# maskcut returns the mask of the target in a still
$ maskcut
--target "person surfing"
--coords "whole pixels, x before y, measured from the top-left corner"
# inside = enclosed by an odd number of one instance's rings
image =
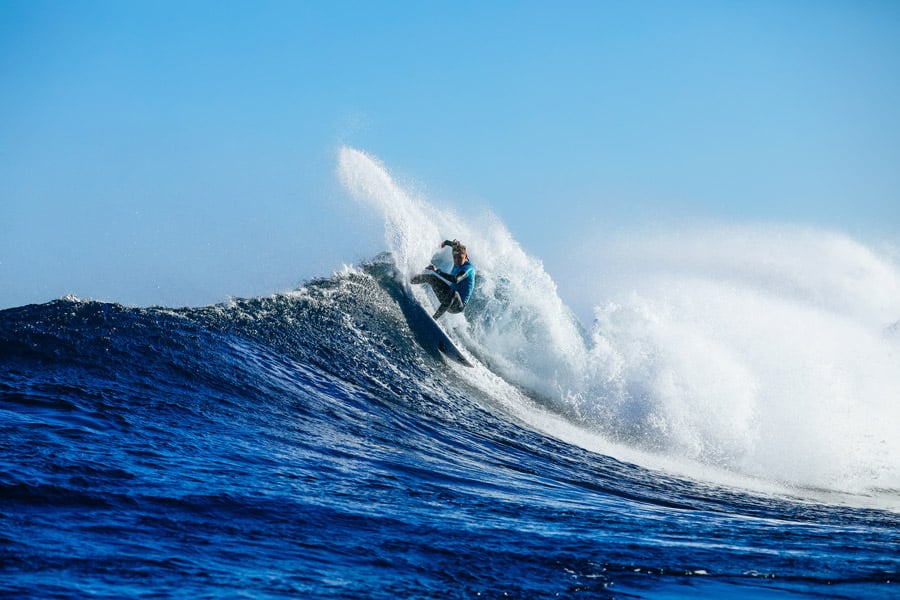
[[[429,264],[426,269],[431,272],[414,276],[410,281],[415,284],[429,284],[441,304],[433,316],[436,321],[446,312],[459,313],[463,311],[472,293],[475,283],[475,267],[468,259],[466,247],[457,240],[446,240],[441,243],[441,248],[451,245],[454,265],[450,273],[443,272],[433,264]]]

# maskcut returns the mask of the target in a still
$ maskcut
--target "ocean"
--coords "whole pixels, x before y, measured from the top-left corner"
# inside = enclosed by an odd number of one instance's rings
[[[564,304],[539,260],[527,255],[499,221],[474,226],[430,205],[396,184],[382,164],[361,152],[343,149],[338,174],[355,198],[384,217],[386,252],[285,293],[189,308],[132,307],[71,297],[0,311],[0,596],[14,598],[894,598],[900,576],[900,462],[897,437],[900,358],[898,271],[890,260],[844,237],[816,232],[765,232],[766,252],[759,252],[760,231],[715,235],[675,253],[664,239],[624,244],[632,261],[655,251],[658,266],[597,306],[587,326]],[[442,238],[466,240],[478,271],[476,293],[463,315],[446,315],[441,322],[476,366],[464,367],[420,347],[397,301],[400,293],[434,306],[424,289],[406,290],[405,281],[424,264],[449,260],[437,247]],[[809,269],[825,255],[829,269]],[[852,272],[854,286],[835,274]]]

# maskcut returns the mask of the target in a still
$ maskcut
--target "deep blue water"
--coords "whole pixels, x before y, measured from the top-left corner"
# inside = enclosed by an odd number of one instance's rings
[[[704,482],[616,460],[538,432],[507,412],[467,372],[423,351],[407,325],[383,270],[373,266],[307,284],[299,292],[196,309],[135,308],[69,299],[0,311],[0,596],[36,598],[291,598],[693,598],[893,598],[900,594],[900,516],[895,511]]]

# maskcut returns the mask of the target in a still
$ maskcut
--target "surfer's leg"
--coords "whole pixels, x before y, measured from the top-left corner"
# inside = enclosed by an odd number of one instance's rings
[[[465,305],[462,301],[460,296],[458,292],[454,292],[452,300],[448,308],[448,312],[453,313],[460,313],[464,311]]]
[[[452,294],[445,298],[433,316],[435,320],[439,319],[445,312],[456,313],[462,312],[465,306],[462,302],[458,292],[452,292]]]
[[[438,308],[436,312],[434,313],[433,317],[436,321],[437,320],[446,312],[448,308],[448,304],[444,303],[442,303]]]
[[[448,283],[438,276],[430,274],[420,274],[412,278],[411,282],[415,284],[426,284],[430,285],[441,304],[448,302],[452,299],[454,293]]]
[[[430,285],[432,289],[438,297],[441,302],[443,302],[445,298],[452,295],[452,291],[449,284],[442,278],[433,274],[428,273],[416,275],[411,279],[411,283],[418,284],[426,284]]]
[[[437,319],[446,312],[456,313],[461,312],[464,307],[458,293],[452,290],[450,285],[446,281],[440,277],[428,273],[414,276],[411,280],[412,283],[419,284],[429,284],[436,296],[440,305],[432,318]]]

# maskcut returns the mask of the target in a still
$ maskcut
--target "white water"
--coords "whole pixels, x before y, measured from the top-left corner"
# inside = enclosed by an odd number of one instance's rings
[[[356,199],[377,210],[384,220],[385,241],[405,278],[433,260],[449,260],[437,252],[440,240],[457,237],[466,243],[478,274],[476,295],[464,315],[448,315],[443,322],[489,369],[469,375],[498,393],[497,375],[573,426],[561,426],[544,411],[521,407],[516,415],[573,443],[595,450],[627,449],[625,459],[651,455],[655,464],[699,466],[801,488],[816,488],[851,493],[900,495],[900,325],[900,270],[895,260],[845,236],[807,228],[767,226],[707,227],[679,233],[633,234],[592,248],[595,268],[583,290],[597,306],[592,330],[587,334],[562,301],[539,260],[527,255],[502,224],[490,214],[464,221],[397,186],[384,166],[364,153],[344,147],[339,156],[339,177]],[[510,391],[506,403],[529,401]]]

